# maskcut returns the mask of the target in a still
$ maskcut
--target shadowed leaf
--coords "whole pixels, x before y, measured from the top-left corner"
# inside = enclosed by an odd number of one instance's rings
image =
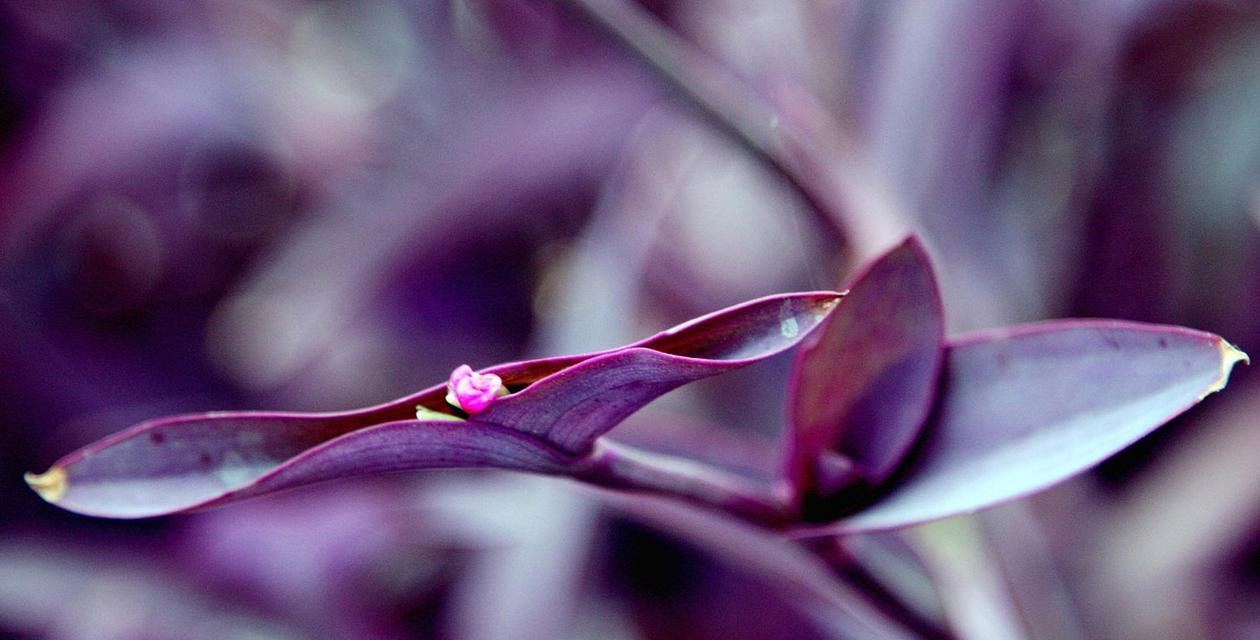
[[[917,240],[910,238],[874,262],[850,284],[852,291],[801,351],[794,372],[789,405],[792,445],[788,461],[788,476],[800,494],[824,499],[858,480],[870,487],[882,483],[904,458],[918,436],[932,406],[943,356],[944,322],[941,300],[928,258]],[[839,455],[842,466],[837,477],[829,477],[828,461]]]

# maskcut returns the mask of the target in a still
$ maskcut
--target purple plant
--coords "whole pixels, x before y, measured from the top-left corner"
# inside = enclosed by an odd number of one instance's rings
[[[1259,343],[1260,135],[1251,106],[1260,88],[1260,9],[1240,3],[852,2],[567,0],[161,3],[109,0],[63,7],[10,2],[0,20],[11,57],[0,69],[0,247],[0,468],[0,636],[67,638],[580,638],[770,640],[825,638],[1251,638],[1259,627],[1260,487],[1254,370],[1230,371],[1237,360]],[[1232,391],[1082,474],[1227,382]],[[854,273],[846,293],[762,295],[833,287],[837,273]],[[756,298],[644,342],[656,328]],[[93,441],[40,475],[21,473]],[[781,305],[802,305],[794,330]]]
[[[977,510],[1027,495],[1088,469],[1224,386],[1233,365],[1247,356],[1218,336],[1188,329],[1108,320],[1072,320],[1015,326],[945,340],[940,296],[927,256],[918,242],[911,238],[869,265],[851,284],[849,295],[829,292],[786,294],[755,300],[704,316],[631,345],[603,352],[502,364],[477,373],[461,365],[449,382],[379,406],[341,413],[220,412],[172,417],[144,423],[68,455],[27,482],[47,500],[69,510],[97,516],[136,518],[199,509],[338,477],[428,468],[489,467],[561,476],[620,491],[657,493],[710,507],[793,536],[812,537],[896,528]],[[621,421],[662,394],[685,384],[755,363],[802,344],[792,377],[788,434],[791,441],[782,483],[761,486],[694,460],[663,456],[609,441],[603,437]]]
[[[104,517],[145,517],[208,506],[342,476],[426,468],[491,467],[570,476],[599,484],[685,495],[765,521],[783,521],[777,504],[753,491],[738,489],[730,478],[692,469],[675,469],[640,452],[599,441],[600,436],[653,399],[683,384],[753,364],[797,345],[824,319],[842,295],[832,292],[774,295],[699,318],[637,343],[604,352],[497,365],[477,374],[457,368],[451,382],[375,407],[335,414],[209,413],[149,421],[64,457],[45,473],[27,479],[46,499],[67,509]],[[486,404],[468,381],[471,376],[499,383],[512,393]],[[465,410],[470,397],[479,402],[474,416]]]

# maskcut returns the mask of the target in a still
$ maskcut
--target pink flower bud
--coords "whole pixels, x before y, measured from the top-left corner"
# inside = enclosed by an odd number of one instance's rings
[[[461,365],[452,372],[448,384],[447,402],[462,409],[470,415],[475,414],[487,408],[497,397],[508,394],[500,377],[494,374],[480,374],[474,371],[467,365]]]

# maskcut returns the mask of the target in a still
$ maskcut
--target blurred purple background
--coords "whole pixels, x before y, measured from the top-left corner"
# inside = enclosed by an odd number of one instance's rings
[[[1098,316],[1181,324],[1219,333],[1255,355],[1260,342],[1260,10],[1245,2],[1174,0],[737,0],[645,2],[646,8],[722,69],[818,137],[820,183],[876,195],[830,222],[761,157],[730,138],[571,3],[540,0],[75,2],[36,3],[0,1],[0,576],[0,636],[19,638],[846,638],[796,607],[781,585],[714,550],[563,483],[505,474],[444,472],[340,482],[192,516],[137,522],[94,521],[46,506],[20,479],[74,448],[152,416],[211,409],[333,410],[380,402],[441,381],[455,367],[615,346],[716,308],[777,291],[836,287],[884,229],[922,233],[941,269],[952,332],[1051,317]],[[942,610],[965,638],[1260,638],[1260,392],[1253,371],[1238,369],[1230,389],[1083,478],[1022,503],[860,544],[911,544],[934,579],[902,571],[903,588]],[[777,465],[787,359],[782,358],[668,396],[614,435],[667,448],[680,431],[715,431],[752,450],[751,469]]]

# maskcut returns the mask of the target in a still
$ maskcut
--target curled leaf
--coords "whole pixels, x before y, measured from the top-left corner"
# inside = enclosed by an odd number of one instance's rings
[[[821,292],[772,296],[716,312],[626,347],[599,353],[505,364],[485,370],[517,393],[499,398],[477,415],[463,419],[445,402],[446,384],[377,407],[332,414],[225,412],[166,418],[144,423],[65,456],[44,474],[27,476],[28,483],[48,501],[79,513],[122,518],[145,517],[214,505],[304,484],[353,475],[429,468],[493,467],[549,474],[564,473],[589,453],[596,438],[657,396],[688,382],[752,364],[794,346],[831,311],[840,294]]]
[[[276,414],[226,415],[205,414],[144,423],[113,441],[106,440],[61,459],[48,473],[60,476],[60,493],[43,497],[63,508],[88,515],[121,518],[139,518],[211,506],[315,482],[367,474],[431,468],[491,467],[553,474],[564,468],[569,458],[533,439],[510,430],[472,423],[441,421],[399,421],[337,433],[347,423],[307,416]]]
[[[902,461],[921,432],[933,402],[944,353],[944,320],[941,299],[928,257],[917,240],[910,238],[872,263],[850,283],[851,294],[798,354],[789,395],[790,450],[788,460],[788,478],[806,501],[826,500],[857,482],[867,487],[881,484]]]
[[[771,296],[707,315],[620,349],[594,354],[506,398],[502,398],[476,417],[479,421],[500,425],[535,435],[563,451],[576,455],[587,451],[595,439],[653,399],[684,384],[746,366],[782,352],[796,345],[821,323],[842,296],[832,292]],[[487,371],[497,373],[511,386],[514,376],[495,367]]]

